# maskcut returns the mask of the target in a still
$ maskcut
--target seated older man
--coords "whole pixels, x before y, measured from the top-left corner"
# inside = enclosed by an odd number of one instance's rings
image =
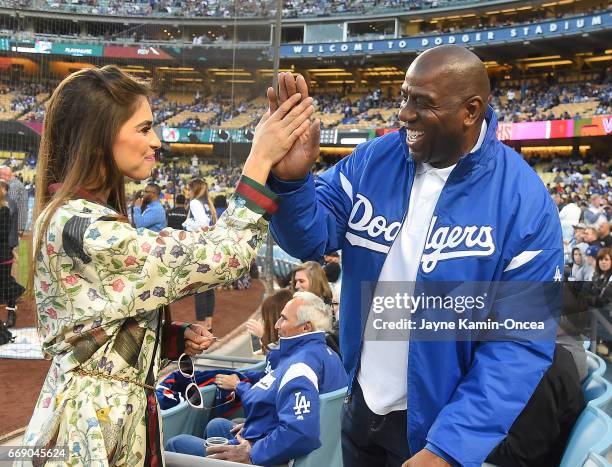
[[[319,393],[332,392],[347,385],[347,376],[339,357],[325,343],[325,332],[331,328],[331,311],[319,297],[309,292],[296,292],[292,300],[288,302],[275,326],[279,333],[280,339],[278,361],[273,369],[247,390],[238,392],[244,407],[246,419],[241,431],[229,420],[215,419],[208,423],[205,433],[205,437],[220,436],[231,439],[228,445],[205,448],[203,439],[189,435],[181,435],[171,438],[166,445],[166,450],[200,456],[211,455],[215,458],[250,464],[267,465],[279,464],[306,455],[320,446]],[[232,383],[219,381],[221,386],[227,386]]]

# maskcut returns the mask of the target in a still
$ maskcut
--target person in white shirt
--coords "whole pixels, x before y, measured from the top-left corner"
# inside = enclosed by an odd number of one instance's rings
[[[199,231],[203,228],[213,226],[217,219],[216,211],[209,195],[208,186],[204,180],[197,178],[189,181],[190,198],[189,209],[187,218],[183,224],[186,230],[194,232]],[[212,318],[214,313],[215,303],[215,295],[214,288],[204,292],[196,293],[195,298],[195,312],[197,322],[210,331],[212,330]]]

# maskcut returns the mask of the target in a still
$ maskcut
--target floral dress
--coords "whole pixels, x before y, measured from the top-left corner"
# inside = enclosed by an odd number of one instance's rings
[[[53,216],[36,262],[35,287],[39,329],[45,354],[53,360],[24,438],[24,445],[39,448],[68,447],[68,459],[56,463],[35,457],[33,465],[142,466],[163,466],[160,443],[161,427],[154,391],[149,388],[155,385],[162,358],[177,357],[184,349],[183,333],[188,325],[163,323],[162,307],[188,294],[231,282],[246,273],[267,231],[267,217],[276,210],[276,196],[258,183],[243,176],[226,211],[213,230],[203,233],[165,229],[158,233],[133,227],[117,220],[116,212],[86,199],[71,200],[59,208]]]

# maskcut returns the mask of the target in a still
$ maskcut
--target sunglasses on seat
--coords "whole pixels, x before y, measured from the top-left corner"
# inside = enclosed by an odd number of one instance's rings
[[[195,366],[191,357],[188,354],[182,353],[178,360],[178,368],[181,375],[192,380],[187,387],[185,391],[185,398],[190,406],[197,409],[206,410],[210,410],[229,404],[235,400],[235,392],[232,392],[228,400],[220,404],[209,407],[204,406],[204,400],[199,387],[195,379]]]

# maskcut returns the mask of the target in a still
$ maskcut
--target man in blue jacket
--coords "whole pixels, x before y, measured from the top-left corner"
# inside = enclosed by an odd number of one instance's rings
[[[459,46],[441,46],[421,53],[407,69],[399,113],[402,129],[359,145],[354,152],[315,180],[308,170],[318,156],[319,122],[315,120],[309,131],[274,169],[268,185],[283,199],[270,227],[277,242],[288,253],[303,260],[321,258],[324,254],[343,249],[343,284],[340,303],[340,337],[343,362],[349,375],[349,395],[343,410],[342,429],[343,459],[346,467],[463,465],[479,467],[495,446],[503,440],[551,362],[554,350],[554,328],[545,339],[528,339],[521,342],[474,339],[448,339],[434,342],[416,338],[409,327],[401,339],[387,339],[373,327],[372,301],[362,295],[362,284],[374,284],[377,293],[380,285],[394,280],[426,285],[445,281],[499,283],[518,281],[539,284],[562,280],[563,248],[558,213],[541,180],[517,153],[496,139],[497,119],[489,103],[490,89],[485,66],[473,53]],[[529,303],[540,294],[536,292],[492,297],[490,307],[499,323],[516,316],[523,309],[533,309],[541,316],[558,316],[558,303]],[[308,96],[305,80],[282,73],[279,79],[280,102],[296,92]],[[278,105],[275,90],[267,90],[272,110]]]
[[[167,220],[166,213],[159,199],[161,194],[161,189],[156,183],[150,183],[145,187],[143,198],[137,199],[134,203],[134,208],[133,212],[134,224],[136,228],[144,228],[158,232],[167,226]],[[146,209],[142,210],[143,201],[146,201]]]
[[[280,464],[305,455],[321,446],[320,438],[319,395],[343,388],[347,383],[347,375],[337,354],[326,345],[325,334],[331,327],[331,312],[319,297],[309,292],[296,292],[293,299],[286,304],[276,325],[280,338],[272,369],[258,376],[257,384],[238,383],[236,390],[242,401],[246,417],[243,429],[234,438],[232,421],[214,418],[207,426],[206,437],[219,436],[232,439],[229,445],[204,448],[203,440],[191,435],[179,435],[170,439],[165,450],[195,455],[213,455],[218,459],[268,466]],[[220,380],[228,375],[217,375],[217,384],[221,387],[228,387]]]

